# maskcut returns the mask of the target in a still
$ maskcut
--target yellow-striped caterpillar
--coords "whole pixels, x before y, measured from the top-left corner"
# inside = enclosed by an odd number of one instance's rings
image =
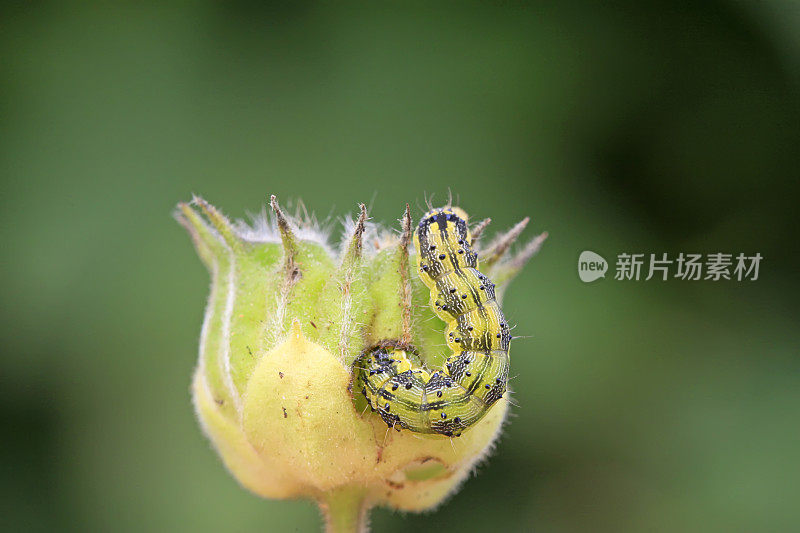
[[[430,305],[436,315],[447,323],[445,334],[447,345],[452,352],[441,369],[433,371],[426,369],[415,349],[396,340],[386,340],[363,352],[354,364],[356,391],[360,391],[390,427],[405,428],[415,432],[457,436],[481,419],[505,393],[508,378],[510,337],[508,325],[495,298],[494,284],[478,270],[477,253],[472,250],[472,240],[465,211],[454,207],[432,209],[422,217],[414,234],[418,271],[420,278],[430,291]]]

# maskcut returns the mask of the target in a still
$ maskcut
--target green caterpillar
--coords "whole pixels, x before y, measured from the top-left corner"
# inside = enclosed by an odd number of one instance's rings
[[[409,429],[413,432],[457,436],[481,419],[506,391],[508,377],[510,333],[503,314],[495,298],[494,284],[478,270],[478,254],[471,249],[472,242],[465,211],[454,207],[445,207],[431,210],[423,216],[414,234],[418,271],[421,279],[430,291],[430,304],[435,314],[447,323],[445,333],[447,345],[453,352],[440,370],[427,371],[414,348],[395,340],[387,340],[363,352],[354,364],[356,389],[364,394],[369,404],[390,427]]]

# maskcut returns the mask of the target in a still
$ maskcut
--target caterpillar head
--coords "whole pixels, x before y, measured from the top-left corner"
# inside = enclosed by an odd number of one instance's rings
[[[417,258],[418,270],[428,285],[444,273],[451,270],[477,266],[477,255],[471,248],[472,240],[467,220],[468,216],[461,208],[448,206],[431,210],[421,218],[414,236],[415,247],[418,251]]]
[[[467,243],[471,244],[471,236],[468,224],[468,215],[463,209],[453,206],[446,206],[429,210],[420,220],[418,227],[418,233],[428,233],[437,231],[442,232],[455,237],[456,241],[461,240]]]

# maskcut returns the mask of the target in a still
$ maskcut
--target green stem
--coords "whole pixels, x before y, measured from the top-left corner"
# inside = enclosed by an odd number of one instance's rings
[[[366,492],[364,488],[342,487],[331,491],[324,495],[320,503],[320,507],[326,519],[326,533],[367,533],[367,516],[368,506],[366,500]]]

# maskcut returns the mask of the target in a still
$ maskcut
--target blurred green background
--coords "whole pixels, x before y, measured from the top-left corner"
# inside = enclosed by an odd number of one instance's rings
[[[312,503],[262,501],[236,486],[195,424],[188,389],[209,280],[186,235],[170,216],[176,202],[198,192],[236,218],[260,209],[270,192],[284,200],[300,198],[321,217],[355,212],[357,202],[370,202],[372,219],[395,225],[406,201],[421,207],[426,194],[443,200],[450,188],[474,217],[492,216],[497,231],[530,214],[533,232],[549,230],[549,242],[507,293],[504,309],[526,339],[514,343],[512,374],[519,405],[493,456],[454,498],[433,514],[404,516],[380,509],[372,514],[374,531],[796,531],[800,526],[800,346],[797,263],[800,150],[800,4],[793,1],[717,1],[692,2],[541,2],[524,5],[460,3],[406,5],[201,3],[149,6],[31,2],[4,5],[0,25],[0,116],[2,355],[0,362],[0,529],[7,531],[316,531],[321,521]],[[587,248],[613,259],[620,252],[759,252],[765,256],[756,282],[579,282],[576,259]]]

